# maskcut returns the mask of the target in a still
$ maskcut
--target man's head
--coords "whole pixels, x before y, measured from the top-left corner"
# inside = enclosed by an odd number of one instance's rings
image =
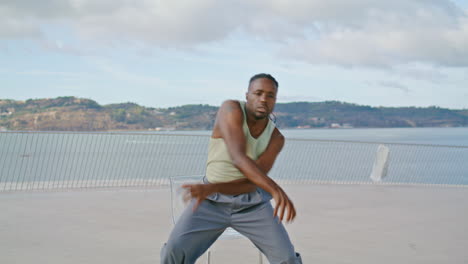
[[[248,111],[253,114],[256,119],[260,119],[267,118],[274,108],[276,101],[276,97],[278,90],[278,83],[273,76],[268,74],[262,73],[261,74],[257,74],[251,77],[249,84],[248,90],[246,94],[246,106]]]

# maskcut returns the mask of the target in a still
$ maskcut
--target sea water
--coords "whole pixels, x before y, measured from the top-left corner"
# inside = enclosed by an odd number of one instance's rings
[[[165,184],[169,176],[203,174],[206,164],[207,147],[210,131],[175,131],[169,132],[69,133],[47,132],[14,132],[0,133],[0,184],[0,190],[8,189],[103,186],[154,185]],[[468,128],[388,128],[382,129],[291,129],[281,130],[287,139],[285,146],[270,174],[274,178],[285,181],[302,182],[312,181],[335,182],[370,182],[369,176],[375,159],[378,147],[384,145],[390,149],[390,161],[384,182],[468,185]]]

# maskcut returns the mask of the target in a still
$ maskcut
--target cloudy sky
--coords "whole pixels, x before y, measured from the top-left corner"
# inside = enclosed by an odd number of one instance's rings
[[[437,106],[457,109],[468,108],[468,0],[326,0],[251,0],[247,1],[191,0],[42,0],[0,0],[0,98],[22,100],[30,98],[50,98],[60,96],[75,96],[93,99],[101,104],[131,102],[150,107],[164,107],[188,104],[204,104],[219,105],[224,99],[243,99],[249,78],[255,73],[266,72],[275,76],[280,84],[278,102],[336,100],[372,106]]]

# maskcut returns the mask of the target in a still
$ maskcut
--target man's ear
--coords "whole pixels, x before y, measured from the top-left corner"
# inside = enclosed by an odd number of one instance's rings
[[[246,92],[245,95],[246,100],[247,100],[248,92]]]

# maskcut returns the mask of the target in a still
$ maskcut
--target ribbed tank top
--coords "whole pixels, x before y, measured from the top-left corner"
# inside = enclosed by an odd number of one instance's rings
[[[210,183],[214,183],[225,182],[243,178],[246,177],[234,166],[223,138],[210,138],[208,150],[208,155],[206,173],[206,177]],[[239,101],[244,116],[243,125],[243,131],[247,141],[246,150],[246,155],[252,159],[255,160],[266,150],[272,134],[275,128],[275,124],[270,120],[269,120],[264,130],[258,138],[255,138],[251,136],[247,123],[246,111],[245,106],[245,102]]]

